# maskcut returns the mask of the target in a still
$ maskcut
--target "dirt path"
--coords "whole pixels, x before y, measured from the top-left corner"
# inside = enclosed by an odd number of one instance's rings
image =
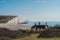
[[[17,39],[14,40],[35,40],[37,38],[38,34],[31,34],[31,35],[23,38]]]

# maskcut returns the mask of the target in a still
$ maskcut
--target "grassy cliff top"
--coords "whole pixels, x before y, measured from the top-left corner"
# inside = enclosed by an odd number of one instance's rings
[[[0,23],[6,23],[10,20],[18,16],[14,16],[6,15],[0,15]]]

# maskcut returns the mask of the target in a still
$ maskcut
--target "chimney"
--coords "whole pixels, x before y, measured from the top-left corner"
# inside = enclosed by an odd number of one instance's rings
[[[35,27],[37,25],[35,22]]]
[[[38,22],[39,24],[40,26],[40,22]]]
[[[47,25],[47,21],[45,24],[45,28],[49,27]]]
[[[47,22],[44,24],[47,25]]]

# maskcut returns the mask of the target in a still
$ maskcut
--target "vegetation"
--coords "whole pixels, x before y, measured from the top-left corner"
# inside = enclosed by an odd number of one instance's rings
[[[13,39],[25,37],[29,35],[29,32],[24,30],[20,30],[16,31],[9,30],[5,28],[0,28],[0,40],[4,40]]]
[[[60,27],[52,27],[47,29],[43,31],[42,31],[38,37],[39,38],[47,38],[56,37],[60,37]]]
[[[60,40],[60,29],[55,27],[50,27],[52,28],[49,28],[43,31],[39,32],[35,31],[33,32],[31,32],[27,30],[19,30],[15,31],[9,30],[5,28],[0,28],[0,40]]]
[[[37,36],[41,33],[33,33],[29,36],[27,36],[23,38],[13,39],[11,40],[60,40],[60,37],[48,38],[37,38]]]
[[[0,15],[0,23],[6,23],[12,19],[16,17],[17,16],[8,16],[10,15],[6,16],[2,15],[1,17]]]

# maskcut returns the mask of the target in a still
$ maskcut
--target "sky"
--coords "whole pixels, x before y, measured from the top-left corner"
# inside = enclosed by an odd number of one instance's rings
[[[58,21],[59,23],[60,19],[60,0],[0,0],[0,15],[15,15],[19,17],[20,19],[24,20],[37,21],[56,21],[54,22]]]

